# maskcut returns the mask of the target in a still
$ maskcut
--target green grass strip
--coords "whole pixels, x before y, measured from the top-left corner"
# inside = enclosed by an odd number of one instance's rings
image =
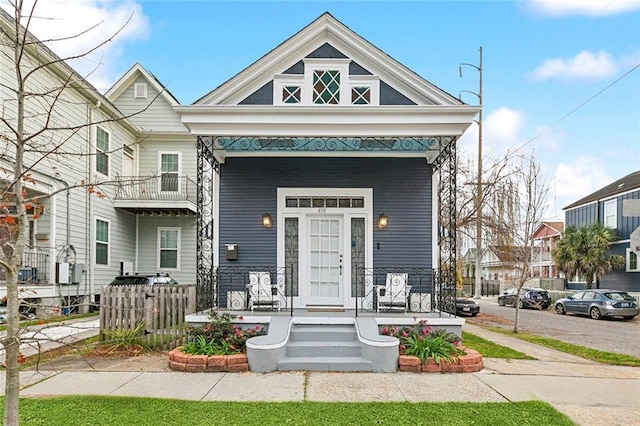
[[[462,336],[464,346],[468,347],[477,351],[485,358],[521,359],[526,360],[535,360],[535,358],[523,353],[501,345],[492,342],[476,335],[463,331]]]
[[[512,425],[516,426],[531,425],[573,425],[570,419],[544,402],[532,401],[513,403],[466,403],[462,402],[440,403],[379,402],[363,403],[283,402],[208,402],[145,398],[87,397],[63,397],[20,400],[20,425],[72,425],[76,426],[143,425],[187,425],[191,426],[232,425],[323,425],[446,425],[450,426],[465,425]]]
[[[640,358],[628,355],[602,351],[549,338],[520,332],[518,333],[499,327],[482,327],[489,330],[513,337],[543,346],[604,364],[624,366],[640,367]]]

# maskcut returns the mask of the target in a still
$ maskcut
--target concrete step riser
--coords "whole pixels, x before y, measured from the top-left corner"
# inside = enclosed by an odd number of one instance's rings
[[[303,341],[328,342],[336,341],[349,342],[357,341],[357,333],[353,330],[346,331],[344,330],[332,330],[327,328],[317,329],[299,329],[293,328],[290,333],[290,341],[300,342]]]
[[[358,345],[341,345],[340,342],[327,342],[326,345],[305,345],[306,342],[294,342],[297,344],[291,344],[287,345],[286,353],[288,357],[359,357],[361,354],[361,347]]]

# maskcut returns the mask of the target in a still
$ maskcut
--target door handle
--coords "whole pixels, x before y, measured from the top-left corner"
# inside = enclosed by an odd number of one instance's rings
[[[342,276],[343,264],[343,257],[341,253],[339,256],[339,270],[340,276]]]

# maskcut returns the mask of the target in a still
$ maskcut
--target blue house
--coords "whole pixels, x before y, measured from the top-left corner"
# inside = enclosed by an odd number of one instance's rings
[[[190,133],[198,139],[198,308],[223,307],[249,307],[243,293],[250,271],[268,272],[272,282],[277,282],[278,309],[374,309],[374,290],[391,271],[407,273],[412,293],[432,294],[434,282],[455,288],[455,156],[457,140],[471,124],[480,107],[469,106],[420,77],[336,20],[331,14],[326,13],[192,105],[173,107]]]
[[[595,223],[600,223],[615,230],[618,238],[611,246],[611,253],[623,256],[626,260],[624,269],[612,271],[604,275],[600,282],[600,287],[627,291],[640,292],[640,266],[638,260],[640,256],[640,170],[626,176],[565,207],[565,226],[585,226]]]

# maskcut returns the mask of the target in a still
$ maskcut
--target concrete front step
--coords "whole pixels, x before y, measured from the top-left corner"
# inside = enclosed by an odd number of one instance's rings
[[[289,340],[299,342],[305,341],[324,342],[347,341],[357,341],[357,334],[354,325],[329,325],[331,324],[322,325],[312,324],[314,325],[297,324],[292,327],[290,333]]]
[[[373,371],[372,363],[360,357],[286,357],[278,362],[278,370],[283,371],[329,371],[352,372],[369,372]]]
[[[307,341],[289,341],[286,347],[286,353],[287,357],[360,357],[361,353],[361,346],[359,342],[355,341]]]

